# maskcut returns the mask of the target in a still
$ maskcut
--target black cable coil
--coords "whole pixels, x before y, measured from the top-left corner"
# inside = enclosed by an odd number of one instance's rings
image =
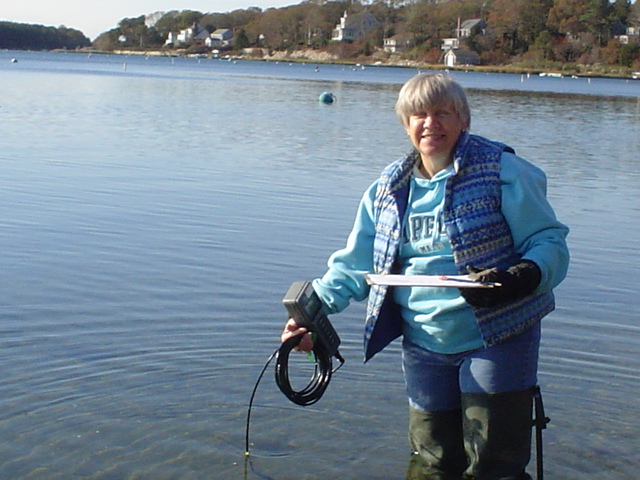
[[[332,356],[323,342],[318,339],[315,340],[312,352],[315,358],[315,370],[308,385],[300,391],[294,391],[290,383],[288,368],[288,361],[290,352],[302,341],[303,334],[290,338],[283,342],[277,352],[275,371],[275,381],[281,391],[287,398],[298,405],[305,406],[311,405],[317,402],[323,395],[331,379],[331,375],[341,367],[344,362],[343,357],[336,350],[335,357],[340,361],[340,365],[334,371],[332,368]]]

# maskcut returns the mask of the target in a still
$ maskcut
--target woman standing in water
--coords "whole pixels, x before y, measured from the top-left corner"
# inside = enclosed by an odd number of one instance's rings
[[[403,337],[403,367],[409,403],[409,436],[412,453],[406,479],[453,480],[524,480],[532,478],[524,471],[530,459],[533,390],[536,385],[541,319],[555,308],[552,291],[565,277],[570,259],[565,239],[569,229],[558,221],[546,197],[546,177],[541,170],[516,155],[511,147],[469,133],[470,113],[464,89],[447,75],[420,74],[409,80],[400,91],[395,110],[413,146],[410,153],[389,165],[363,195],[346,247],[330,256],[327,273],[312,283],[329,315],[345,310],[351,299],[368,301],[365,329],[365,362],[399,336]],[[369,286],[364,278],[366,273],[416,275],[451,275],[469,273],[473,280],[499,284],[492,288],[389,287],[382,285]],[[288,320],[281,340],[304,334],[299,349],[310,350],[313,342],[305,329]]]

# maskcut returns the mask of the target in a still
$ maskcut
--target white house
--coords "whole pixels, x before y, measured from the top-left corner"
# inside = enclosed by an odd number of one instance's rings
[[[183,29],[180,33],[168,32],[167,38],[165,42],[165,46],[174,45],[180,43],[184,43],[191,38],[189,32]],[[190,30],[192,29],[187,29]]]
[[[467,20],[461,23],[459,18],[455,38],[446,38],[442,40],[441,48],[444,52],[443,59],[446,66],[451,67],[458,65],[480,65],[480,56],[475,52],[461,48],[461,44],[464,44],[465,39],[474,34],[485,34],[486,24],[482,19],[475,19]]]
[[[179,33],[169,32],[169,33],[165,42],[165,46],[179,44],[185,44],[189,43],[193,41],[198,42],[204,42],[209,36],[209,32],[205,29],[203,29],[194,24],[194,26],[186,29],[181,30]]]
[[[205,45],[210,48],[223,48],[231,45],[233,37],[233,31],[230,29],[216,29],[213,33],[212,32],[206,40],[205,38]]]
[[[459,38],[446,38],[442,39],[442,44],[441,49],[445,51],[452,49],[458,49],[460,46],[460,42]]]
[[[391,53],[399,53],[408,49],[412,48],[415,44],[414,37],[410,34],[399,34],[392,37],[388,37],[384,39],[384,51]]]
[[[463,65],[480,65],[480,57],[476,52],[467,50],[455,49],[449,49],[444,55],[444,62],[446,66],[451,67]]]
[[[194,36],[194,29],[192,28],[186,28],[188,29],[181,30],[178,34],[176,40],[177,38],[177,43],[186,43],[190,41]]]
[[[625,34],[616,36],[621,44],[632,44],[640,42],[640,28],[632,26],[633,27],[627,27]]]
[[[474,34],[484,34],[487,26],[485,21],[481,19],[469,19],[461,23],[458,28],[456,34],[458,38],[467,38]]]
[[[376,18],[370,12],[366,11],[361,13],[348,15],[346,11],[345,12],[339,23],[332,32],[332,41],[352,41],[369,33],[380,27],[380,24]]]

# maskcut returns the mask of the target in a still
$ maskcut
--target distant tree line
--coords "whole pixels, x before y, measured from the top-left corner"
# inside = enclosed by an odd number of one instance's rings
[[[91,46],[91,41],[81,31],[63,26],[57,27],[49,27],[41,25],[27,24],[0,21],[0,48],[15,50],[34,50],[73,49]]]
[[[504,65],[519,62],[541,63],[548,62],[620,65],[640,70],[640,41],[624,43],[617,40],[630,26],[640,27],[640,1],[626,0],[377,0],[367,3],[356,0],[307,0],[297,5],[263,10],[255,7],[226,13],[203,13],[195,11],[169,11],[151,28],[145,26],[144,17],[123,19],[115,29],[106,32],[96,39],[94,47],[105,50],[120,48],[162,48],[167,34],[196,25],[211,32],[219,28],[233,29],[237,37],[236,48],[261,47],[270,51],[303,48],[325,49],[343,58],[353,58],[381,50],[384,38],[400,34],[411,37],[413,47],[402,54],[403,58],[437,64],[442,56],[442,38],[454,37],[460,20],[483,19],[488,27],[483,33],[475,32],[465,40],[464,47],[478,53],[484,65]],[[344,13],[354,14],[369,10],[382,25],[378,32],[351,43],[331,42],[332,31]]]
[[[637,34],[629,36],[629,41],[620,41],[620,36],[626,33],[627,27],[640,28],[640,0],[506,0],[305,0],[301,4],[263,10],[255,7],[223,13],[204,13],[190,10],[166,12],[151,28],[145,24],[145,16],[122,19],[116,28],[103,33],[93,42],[93,47],[100,50],[131,49],[158,50],[163,48],[169,32],[177,33],[184,29],[195,26],[212,32],[221,28],[233,30],[236,39],[234,48],[259,47],[270,52],[309,48],[328,51],[339,58],[348,59],[377,55],[384,61],[382,48],[384,39],[400,34],[411,39],[411,47],[401,53],[402,59],[434,64],[442,60],[442,39],[455,37],[460,20],[481,19],[487,24],[485,30],[473,32],[460,47],[477,52],[484,65],[537,65],[554,63],[582,65],[618,65],[638,71],[640,67],[640,45]],[[370,11],[381,24],[381,29],[353,42],[331,42],[332,32],[344,13],[357,14],[366,10]],[[186,51],[202,51],[202,45],[184,45]],[[11,48],[0,43],[0,47]]]

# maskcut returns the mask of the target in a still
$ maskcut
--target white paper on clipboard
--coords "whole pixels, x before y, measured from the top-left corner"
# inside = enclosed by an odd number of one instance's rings
[[[407,275],[389,274],[385,275],[371,274],[365,274],[365,279],[369,285],[405,286],[410,287],[416,286],[452,288],[492,288],[499,285],[495,283],[486,283],[473,281],[468,275]]]

